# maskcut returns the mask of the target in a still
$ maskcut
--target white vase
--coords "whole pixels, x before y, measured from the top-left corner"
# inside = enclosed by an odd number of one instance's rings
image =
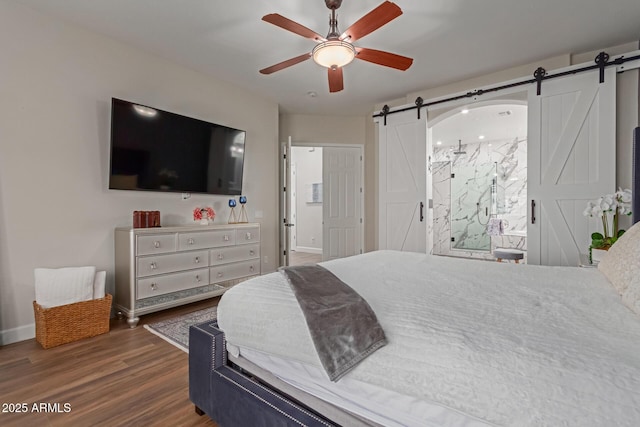
[[[203,225],[209,225],[209,220],[205,218],[203,218],[200,220],[200,224]]]
[[[608,251],[604,249],[597,249],[593,248],[592,250],[591,248],[591,259],[593,264],[597,264],[604,259],[605,256],[607,255]]]

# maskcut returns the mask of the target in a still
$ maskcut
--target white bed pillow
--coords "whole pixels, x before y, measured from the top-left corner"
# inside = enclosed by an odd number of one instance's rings
[[[622,298],[623,303],[640,315],[640,222],[635,224],[617,240],[615,244],[610,248],[602,261],[598,264],[598,268],[607,278]]]
[[[44,268],[38,268],[34,269],[36,302],[43,307],[47,308],[79,302],[93,299],[94,291],[94,287],[95,267],[91,266],[85,267],[71,267],[54,269]]]

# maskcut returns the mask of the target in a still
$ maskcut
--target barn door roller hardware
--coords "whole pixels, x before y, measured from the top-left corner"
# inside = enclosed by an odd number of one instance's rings
[[[537,86],[537,93],[538,97],[541,93],[541,87],[542,81],[547,73],[545,69],[541,67],[540,67],[535,70],[534,75],[533,73]]]
[[[610,61],[610,57],[606,52],[602,52],[596,56],[594,65],[589,65],[549,75],[544,68],[538,66],[533,75],[533,79],[530,78],[498,86],[481,89],[450,97],[445,98],[430,102],[423,102],[418,105],[418,100],[422,98],[416,99],[416,105],[403,108],[391,111],[386,104],[380,113],[375,114],[371,117],[384,117],[386,126],[386,116],[392,114],[398,113],[414,109],[418,109],[418,117],[420,117],[420,109],[423,107],[428,107],[453,101],[479,96],[487,93],[535,83],[537,84],[537,94],[540,95],[542,81],[550,79],[573,75],[583,72],[599,69],[600,73],[600,83],[604,83],[604,70],[610,66],[618,66],[627,62],[640,59],[640,55],[626,57],[622,55]]]
[[[387,119],[386,117],[388,113],[389,115],[390,108],[388,105],[384,105],[382,109],[382,113],[384,120],[384,126],[388,125],[387,124]]]
[[[417,97],[415,101],[415,105],[417,106],[417,117],[419,121],[421,117],[421,107],[423,106],[424,102],[423,98],[419,97]]]
[[[599,70],[599,83],[603,83],[604,81],[605,68],[610,57],[606,52],[601,52],[596,56],[595,61],[595,63],[598,64]]]

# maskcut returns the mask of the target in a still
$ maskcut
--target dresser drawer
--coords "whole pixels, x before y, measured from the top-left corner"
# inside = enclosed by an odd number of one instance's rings
[[[260,274],[260,262],[259,258],[254,260],[246,261],[236,263],[217,266],[210,268],[210,279],[211,283],[216,283],[228,280],[236,279],[248,276],[256,275]]]
[[[209,272],[207,268],[203,269],[192,270],[185,272],[169,274],[139,279],[136,282],[136,299],[142,299],[155,296],[207,285],[209,284]]]
[[[188,250],[201,249],[213,247],[222,247],[235,245],[236,241],[236,234],[234,229],[227,230],[217,230],[182,233],[178,233],[178,250]]]
[[[153,256],[139,257],[137,259],[136,277],[142,277],[167,273],[175,271],[186,270],[205,267],[209,267],[209,257],[208,251],[195,251]]]
[[[136,239],[136,255],[145,255],[172,252],[176,250],[176,234],[159,234],[157,235],[138,235]]]
[[[256,243],[260,241],[260,227],[244,227],[236,229],[236,244],[241,244]]]
[[[259,244],[253,244],[249,245],[245,245],[230,247],[218,248],[210,250],[210,260],[209,265],[212,266],[234,262],[249,260],[259,258],[260,256],[260,249]]]

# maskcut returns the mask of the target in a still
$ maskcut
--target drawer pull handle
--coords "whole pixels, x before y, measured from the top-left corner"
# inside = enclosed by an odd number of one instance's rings
[[[223,260],[224,259],[224,255],[221,253],[222,254],[218,254],[217,258],[220,260]]]
[[[200,262],[199,257],[195,257],[195,262],[196,264]]]
[[[228,235],[224,235],[224,236],[223,240],[225,241],[229,241],[229,237]]]
[[[150,269],[152,269],[153,270],[157,268],[157,266],[156,262],[151,262],[150,265]]]
[[[252,236],[253,235],[249,232],[247,232],[246,235],[246,240],[251,240]]]
[[[222,272],[218,272],[217,275],[217,277],[223,277],[223,273]]]
[[[188,240],[188,244],[191,245],[195,244],[194,243],[194,239],[193,238],[189,238]]]
[[[156,248],[160,248],[161,244],[160,241],[154,241],[154,247]]]
[[[252,273],[254,271],[254,267],[252,264],[249,268],[249,269]]]
[[[201,280],[199,275],[195,275],[197,276],[195,277],[197,282],[200,282]]]
[[[157,284],[155,283],[151,283],[150,286],[151,289],[153,290],[157,290]]]
[[[253,250],[251,250],[249,251],[250,255],[254,255],[255,253],[255,251]]]

